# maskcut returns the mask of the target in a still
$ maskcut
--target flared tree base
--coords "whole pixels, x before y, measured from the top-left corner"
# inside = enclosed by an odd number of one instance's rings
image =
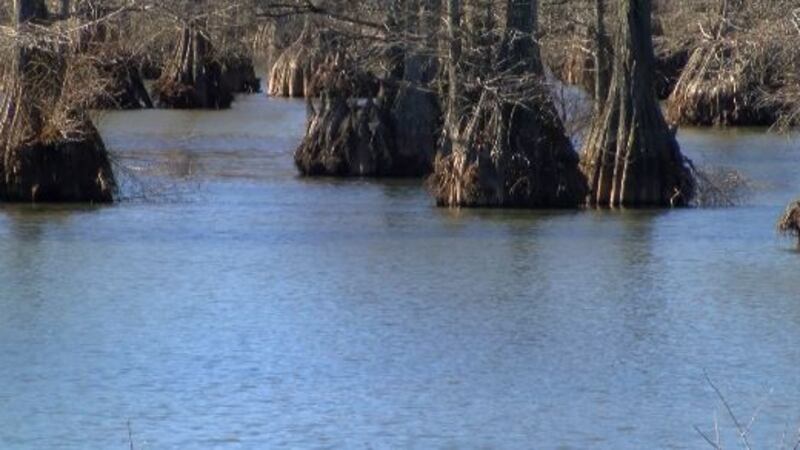
[[[79,202],[86,203],[109,203],[113,201],[116,187],[108,153],[98,132],[93,126],[87,125],[85,133],[78,138],[45,143],[34,142],[7,149],[2,168],[3,181],[0,185],[0,201],[8,202],[61,203]]]

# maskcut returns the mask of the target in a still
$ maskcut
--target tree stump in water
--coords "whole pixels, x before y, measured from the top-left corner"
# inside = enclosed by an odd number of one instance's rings
[[[223,68],[221,63],[212,58],[212,45],[195,25],[190,25],[181,30],[178,45],[174,56],[154,86],[154,97],[158,107],[178,109],[224,109],[229,108],[233,100],[233,94],[223,76]]]
[[[99,134],[86,114],[69,104],[64,78],[69,65],[59,44],[38,43],[33,39],[18,45],[16,60],[13,69],[0,82],[0,196],[0,200],[11,202],[111,202],[116,187],[107,151]],[[16,0],[18,33],[25,36],[27,24],[32,21],[42,21],[48,16],[43,1],[27,0]]]
[[[595,118],[584,147],[582,166],[589,182],[590,193],[587,203],[600,207],[663,207],[688,205],[694,193],[694,181],[687,161],[681,153],[673,131],[667,126],[656,98],[653,82],[654,58],[650,22],[651,0],[619,0],[620,29],[617,35],[612,76],[606,101],[599,100]]]
[[[567,208],[580,206],[586,195],[585,180],[578,168],[579,159],[552,105],[538,102],[512,103],[485,94],[473,110],[468,124],[456,135],[451,135],[451,148],[436,157],[434,173],[429,182],[438,205],[453,207]]]
[[[30,140],[7,144],[4,150],[3,160],[0,164],[0,170],[4,175],[4,181],[0,186],[0,200],[8,202],[80,202],[107,203],[113,201],[114,192],[116,187],[107,151],[99,134],[87,119],[79,126],[83,129],[80,136],[70,137],[61,137],[55,140]]]
[[[305,138],[295,153],[295,163],[302,174],[313,176],[327,175],[332,176],[373,176],[390,175],[390,169],[393,165],[392,157],[395,152],[393,130],[387,125],[390,121],[384,98],[365,100],[363,104],[357,100],[335,93],[325,93],[319,100],[320,105],[317,110],[311,113]]]
[[[420,177],[430,173],[436,149],[441,114],[436,95],[418,87],[427,82],[423,63],[409,56],[404,77],[412,83],[400,83],[392,77],[379,83],[374,76],[359,69],[343,50],[327,56],[325,64],[318,67],[308,86],[311,92],[320,93],[319,102],[309,98],[310,112],[306,136],[294,155],[299,171],[305,175],[392,177]]]
[[[475,104],[462,105],[458,70],[460,47],[455,36],[459,23],[458,1],[451,0],[448,4],[451,46],[449,111],[446,126],[447,147],[436,157],[434,173],[429,182],[438,205],[453,207],[505,207],[538,208],[576,207],[583,201],[586,191],[585,181],[578,167],[578,158],[544,86],[544,76],[538,47],[533,38],[536,21],[536,0],[509,0],[506,32],[495,67],[501,75],[496,85],[484,87]],[[463,111],[467,111],[466,119],[462,121]]]
[[[309,176],[372,177],[420,177],[430,173],[435,152],[435,134],[426,135],[425,131],[431,123],[423,123],[415,132],[401,131],[400,127],[412,127],[433,113],[435,122],[438,108],[427,94],[408,87],[397,93],[388,88],[383,89],[374,97],[361,98],[333,89],[325,89],[318,100],[309,99],[310,111],[306,135],[295,153],[295,162],[301,174]],[[421,115],[412,119],[408,118],[415,111]]]

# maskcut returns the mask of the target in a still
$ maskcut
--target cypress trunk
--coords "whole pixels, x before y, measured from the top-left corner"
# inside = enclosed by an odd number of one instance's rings
[[[432,165],[438,146],[438,137],[441,126],[442,114],[438,97],[429,86],[434,79],[437,68],[433,57],[416,50],[404,51],[402,80],[391,108],[391,118],[394,125],[396,142],[397,159],[410,169],[407,173],[421,176],[431,174]],[[405,17],[410,18],[406,27],[410,32],[420,35],[433,36],[435,32],[435,24],[430,21],[429,17],[434,16],[438,9],[437,2],[432,0],[410,2]]]
[[[585,181],[578,168],[578,158],[559,118],[545,86],[539,48],[535,40],[537,5],[535,0],[508,0],[506,10],[506,25],[499,51],[488,72],[477,75],[491,80],[493,70],[500,80],[496,86],[483,89],[474,103],[461,106],[460,102],[472,102],[470,98],[462,98],[457,58],[451,58],[449,72],[451,77],[449,110],[445,136],[449,144],[437,158],[434,175],[430,180],[438,205],[454,207],[520,207],[524,208],[577,207],[585,196]],[[452,50],[459,48],[454,10],[450,9]],[[451,0],[450,7],[459,6]],[[463,121],[461,111],[467,111]]]
[[[685,206],[692,200],[694,185],[688,161],[681,153],[673,131],[667,126],[656,98],[653,82],[654,57],[651,28],[651,0],[619,0],[619,25],[614,52],[613,72],[606,101],[595,118],[584,148],[582,166],[589,181],[589,205],[601,207]]]
[[[595,35],[594,40],[595,44],[594,53],[594,86],[595,114],[600,114],[604,103],[607,99],[610,80],[611,66],[610,68],[611,48],[607,35],[605,24],[605,0],[595,0]]]
[[[229,108],[233,100],[233,94],[230,84],[225,82],[222,65],[212,57],[213,48],[203,32],[201,26],[196,20],[180,29],[177,46],[173,57],[164,72],[154,86],[154,97],[158,106],[164,108],[187,109],[224,109]]]
[[[63,84],[68,62],[59,44],[33,42],[25,38],[18,46],[14,70],[2,81],[3,101],[0,115],[0,200],[15,202],[112,202],[115,185],[108,154],[100,136],[85,112],[61,103]],[[17,32],[26,38],[28,22],[46,24],[47,10],[43,1],[27,0],[15,0]]]
[[[303,175],[330,175],[344,177],[422,177],[431,172],[437,145],[437,138],[441,114],[437,97],[425,88],[433,79],[433,58],[407,46],[401,39],[399,45],[394,45],[382,56],[389,67],[386,78],[382,79],[377,93],[371,91],[369,79],[360,72],[342,49],[330,63],[323,65],[312,79],[311,90],[320,93],[319,101],[309,100],[309,115],[306,136],[295,152],[295,163]],[[424,32],[423,20],[434,3],[433,0],[426,1],[392,2],[386,22],[389,33]]]

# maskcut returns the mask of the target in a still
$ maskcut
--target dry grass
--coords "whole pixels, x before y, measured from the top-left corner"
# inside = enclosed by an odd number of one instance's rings
[[[793,237],[798,240],[798,246],[800,249],[800,199],[791,203],[780,218],[777,225],[779,232],[784,235]]]
[[[700,22],[694,35],[700,38],[669,102],[668,117],[671,122],[677,124],[712,125],[771,125],[777,121],[785,106],[775,94],[787,85],[787,64],[797,61],[798,54],[793,39],[787,39],[787,34],[792,27],[788,13],[791,9],[789,1],[777,0],[772,2],[745,2],[740,9],[733,9],[723,14],[709,14],[707,22]]]

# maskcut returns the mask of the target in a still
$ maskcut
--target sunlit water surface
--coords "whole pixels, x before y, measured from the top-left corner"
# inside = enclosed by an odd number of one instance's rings
[[[757,132],[685,131],[679,136],[685,152],[698,163],[736,167],[753,179],[758,189],[745,206],[718,210],[572,212],[450,211],[435,208],[420,182],[305,180],[296,177],[291,154],[304,128],[305,104],[251,95],[226,112],[148,111],[104,114],[98,125],[124,171],[126,201],[108,208],[0,206],[0,449],[128,449],[131,439],[136,449],[399,448],[701,448],[705,445],[693,426],[711,432],[716,411],[728,446],[736,444],[730,421],[704,375],[715,381],[743,423],[761,406],[749,439],[761,448],[776,447],[800,425],[800,254],[774,232],[777,215],[800,190],[798,142]]]

